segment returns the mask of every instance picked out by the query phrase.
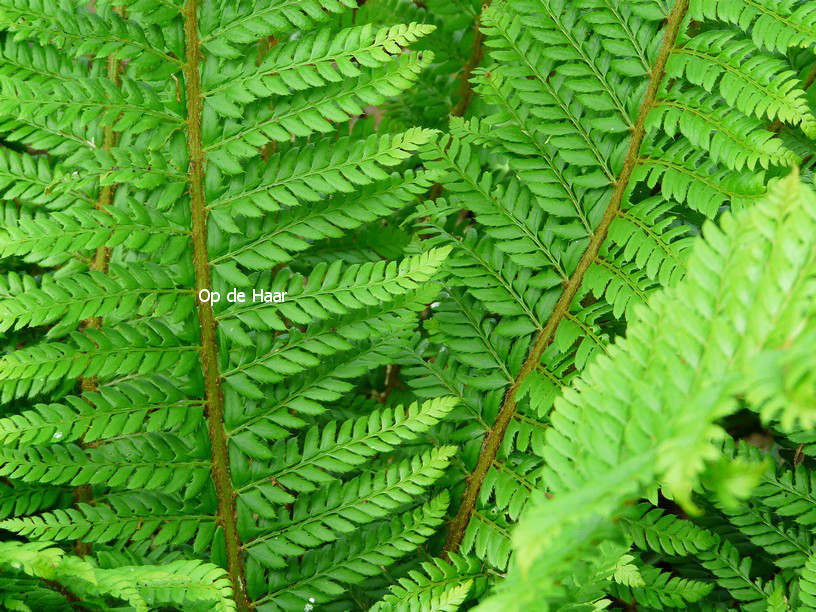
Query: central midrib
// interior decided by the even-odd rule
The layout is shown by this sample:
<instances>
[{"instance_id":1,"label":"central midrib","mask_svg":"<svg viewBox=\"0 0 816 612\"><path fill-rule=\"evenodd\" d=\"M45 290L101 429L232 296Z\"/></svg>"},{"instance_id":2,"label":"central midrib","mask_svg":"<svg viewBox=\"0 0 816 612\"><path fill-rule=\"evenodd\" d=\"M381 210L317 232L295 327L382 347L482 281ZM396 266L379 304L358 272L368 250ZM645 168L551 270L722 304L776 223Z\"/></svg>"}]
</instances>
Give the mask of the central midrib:
<instances>
[{"instance_id":1,"label":"central midrib","mask_svg":"<svg viewBox=\"0 0 816 612\"><path fill-rule=\"evenodd\" d=\"M585 252L568 282L545 326L540 332L522 368L508 391L494 424L487 434L475 468L468 478L462 503L457 514L448 526L444 555L457 551L463 539L466 528L474 511L485 476L496 457L516 408L516 394L527 376L537 367L544 351L550 343L561 321L567 314L573 300L581 286L586 272L595 260L606 237L610 225L618 213L638 159L639 151L645 135L645 119L655 102L660 84L664 75L666 62L676 40L688 7L688 0L678 0L668 18L664 40L651 72L649 84L640 107L627 154L612 193L606 211Z\"/></svg>"},{"instance_id":2,"label":"central midrib","mask_svg":"<svg viewBox=\"0 0 816 612\"><path fill-rule=\"evenodd\" d=\"M229 470L227 437L223 419L223 395L218 357L217 326L211 303L197 300L201 337L201 364L205 388L205 401L209 436L212 446L211 471L217 498L217 519L224 531L227 568L237 609L243 612L252 608L247 592L241 550L241 543L236 521L235 496ZM185 82L187 113L191 221L196 296L203 289L211 290L210 265L207 248L207 208L204 188L205 164L201 127L202 117L202 98L199 69L198 0L186 0L183 12L186 49L183 70Z\"/></svg>"}]
</instances>

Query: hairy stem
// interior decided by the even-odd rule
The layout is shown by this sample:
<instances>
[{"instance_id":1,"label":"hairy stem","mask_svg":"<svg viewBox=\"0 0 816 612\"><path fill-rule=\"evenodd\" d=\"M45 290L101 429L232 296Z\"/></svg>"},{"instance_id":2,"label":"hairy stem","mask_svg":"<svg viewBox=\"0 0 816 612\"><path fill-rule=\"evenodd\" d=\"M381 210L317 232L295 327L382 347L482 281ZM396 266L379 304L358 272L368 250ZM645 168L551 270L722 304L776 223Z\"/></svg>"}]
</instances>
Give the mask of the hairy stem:
<instances>
[{"instance_id":1,"label":"hairy stem","mask_svg":"<svg viewBox=\"0 0 816 612\"><path fill-rule=\"evenodd\" d=\"M90 270L107 273L110 260L110 248L104 244L96 248L90 264ZM112 202L116 185L107 185L100 188L98 199L95 204L95 209L105 212ZM114 56L110 56L107 61L107 78L119 86L121 82L121 63ZM90 504L93 500L92 486L87 484L78 486L74 490L74 502ZM102 149L108 152L116 143L116 134L109 124L104 129ZM83 393L97 390L98 385L97 377L80 377L80 388ZM85 319L80 327L98 329L102 327L102 318L98 316ZM83 557L90 553L91 549L90 544L78 540L75 544L75 550L78 555ZM117 12L123 12L118 6ZM84 446L81 438L79 444Z\"/></svg>"},{"instance_id":2,"label":"hairy stem","mask_svg":"<svg viewBox=\"0 0 816 612\"><path fill-rule=\"evenodd\" d=\"M91 269L106 273L110 260L110 249L107 245L102 245L97 248L91 264ZM95 206L97 210L106 211L112 202L116 186L114 185L107 185L100 188L100 194ZM107 77L118 86L121 84L121 76L120 76L121 64L114 56L108 57L107 68ZM116 143L116 135L111 125L109 125L104 128L103 150L110 150Z\"/></svg>"},{"instance_id":3,"label":"hairy stem","mask_svg":"<svg viewBox=\"0 0 816 612\"><path fill-rule=\"evenodd\" d=\"M247 592L241 555L241 543L236 524L235 497L229 471L227 436L223 422L223 394L219 369L216 322L210 302L197 300L201 339L201 362L205 387L205 400L209 436L212 447L211 471L218 503L218 521L224 531L226 546L227 570L232 584L237 610L250 610L251 606ZM204 157L201 128L202 114L202 98L199 69L198 0L186 0L184 7L184 25L186 48L184 71L187 114L190 193L192 228L192 235L196 297L204 289L211 290L210 266L207 249L207 210L204 189Z\"/></svg>"},{"instance_id":4,"label":"hairy stem","mask_svg":"<svg viewBox=\"0 0 816 612\"><path fill-rule=\"evenodd\" d=\"M539 333L525 362L508 391L494 424L487 433L475 468L468 478L462 503L457 514L448 526L445 553L454 552L459 548L472 515L486 474L496 457L509 424L516 410L516 393L529 374L539 365L542 354L550 343L560 323L568 311L574 298L581 286L585 274L597 256L606 237L610 224L618 213L638 158L639 151L645 135L645 119L654 104L664 74L666 62L678 36L680 26L688 8L688 0L678 0L668 18L664 39L650 76L649 85L639 109L626 157L616 182L603 218L593 234L588 246L571 276L544 327Z\"/></svg>"}]
</instances>

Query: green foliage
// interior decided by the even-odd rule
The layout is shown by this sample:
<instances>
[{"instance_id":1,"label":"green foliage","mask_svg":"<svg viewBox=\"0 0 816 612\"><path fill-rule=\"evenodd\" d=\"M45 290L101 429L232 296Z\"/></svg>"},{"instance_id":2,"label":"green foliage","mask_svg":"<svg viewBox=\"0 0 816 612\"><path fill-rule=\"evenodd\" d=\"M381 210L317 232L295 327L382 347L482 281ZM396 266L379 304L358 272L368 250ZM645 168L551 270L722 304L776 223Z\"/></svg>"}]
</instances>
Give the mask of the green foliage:
<instances>
[{"instance_id":1,"label":"green foliage","mask_svg":"<svg viewBox=\"0 0 816 612\"><path fill-rule=\"evenodd\" d=\"M0 84L3 148L0 152L3 288L0 307L4 345L0 361L2 509L9 559L25 554L24 571L3 575L6 607L67 606L76 601L107 608L118 599L137 609L171 606L180 609L289 609L351 597L375 600L386 585L363 586L363 596L346 592L421 546L443 522L449 497L425 493L450 462L454 449L434 442L427 433L457 405L453 398L372 406L364 377L395 360L421 312L439 290L437 274L449 248L411 256L392 239L409 205L437 179L414 156L436 133L420 127L341 132L344 121L364 123L366 110L408 90L434 54L406 48L434 31L433 24L344 23L349 3L305 1L289 4L154 2L80 4L14 0L0 4L4 44ZM362 261L351 260L344 247L326 245L355 233L376 236ZM251 298L253 290L288 292L284 305ZM247 292L244 302L227 302L233 287ZM201 289L219 292L223 299L206 304ZM64 565L56 577L38 566Z\"/></svg>"},{"instance_id":2,"label":"green foliage","mask_svg":"<svg viewBox=\"0 0 816 612\"><path fill-rule=\"evenodd\" d=\"M539 556L555 564L564 554L563 576L584 576L570 589L549 576L553 566L524 568L529 581L552 586L553 601L589 604L603 597L607 557L575 574L582 538L603 537L584 526L627 497L644 495L659 477L648 470L658 468L664 491L690 507L690 477L716 455L701 442L715 431L706 425L729 412L710 396L712 414L703 418L677 392L665 392L677 405L651 420L627 397L626 380L638 381L635 362L601 376L591 417L563 404L554 411L552 424L575 429L564 440L546 432L553 402L623 329L624 319L635 319L657 289L676 287L687 274L691 240L706 218L717 218L723 209L753 208L771 180L802 159L776 133L782 129L813 131L813 116L805 90L813 83L780 52L798 40L779 33L779 48L756 35L756 11L733 19L731 9L656 3L521 1L494 3L479 16L490 64L473 72L472 83L487 105L466 118L451 118L450 133L423 150L426 166L442 174L443 197L424 202L414 217L423 233L419 248L451 245L446 286L425 329L430 345L405 353L403 371L416 391L456 389L456 381L467 381L457 394L467 402L461 425L445 434L462 445L465 460L462 503L447 535L446 550L473 554L500 572L512 565L510 535L541 489L556 499L527 521L530 531L517 536L516 563ZM645 523L627 535L673 556L706 550L715 542L710 535L693 536L685 527L665 525L644 512ZM661 316L661 325L703 341L708 310L691 324ZM658 432L672 429L664 415L678 414L677 430L688 429L686 446L660 446ZM526 586L500 600L504 606L543 606L545 599ZM772 418L788 413L768 383L755 402ZM805 366L789 378L807 418ZM622 449L646 446L658 454L626 463ZM563 534L554 528L556 509L580 525ZM772 360L778 373L796 358L763 352L757 359ZM558 500L561 487L575 487L592 473L594 478L571 497ZM689 347L667 352L660 379ZM710 584L690 587L689 603L709 595ZM644 605L681 605L660 599L641 590ZM661 592L684 588L667 573ZM779 8L780 28L793 8ZM747 359L743 367L758 373L763 367ZM682 312L689 314L702 306L691 300ZM655 340L643 340L642 349L654 350ZM712 380L724 379L726 370L711 373ZM645 487L629 490L642 475Z\"/></svg>"},{"instance_id":3,"label":"green foliage","mask_svg":"<svg viewBox=\"0 0 816 612\"><path fill-rule=\"evenodd\" d=\"M69 608L71 599L64 595L69 590L93 597L106 595L125 602L133 609L143 611L165 604L184 606L190 609L229 611L236 609L232 597L232 589L224 571L209 564L196 561L175 561L159 566L145 565L102 569L57 548L49 547L47 542L35 542L24 544L16 542L2 542L0 546L0 562L4 568L11 571L10 575L31 576L48 581L57 592L52 594L50 605ZM11 601L21 610L31 609L24 606L32 593L16 592L27 582L12 579L6 586L4 603L12 609Z\"/></svg>"},{"instance_id":4,"label":"green foliage","mask_svg":"<svg viewBox=\"0 0 816 612\"><path fill-rule=\"evenodd\" d=\"M751 558L742 558L731 542L716 543L715 537L656 510L634 515L624 509L626 498L646 494L649 483L658 481L665 492L693 509L691 491L699 474L722 455L713 443L727 434L712 422L737 408L733 397L751 385L747 364L766 351L784 350L809 337L802 329L812 325L812 296L816 274L816 196L791 176L778 185L766 201L736 217L723 217L721 230L708 224L689 261L689 273L675 288L655 294L627 330L627 336L587 368L572 388L556 401L552 430L547 432L545 454L548 465L543 476L553 499L538 496L515 534L519 564L555 580L583 555L595 537L615 537L611 517L620 514L635 544L674 556L694 555L746 609L763 609L776 581L765 584L751 575ZM787 526L750 503L734 508L731 498L722 499L718 483L703 481L723 505L730 521L782 568L802 568L811 547L808 534ZM767 474L753 496L782 518L790 507L775 484L790 483L790 474L778 478ZM528 602L547 598L552 586L539 582L534 588L521 574L515 578L527 586ZM664 374L679 354L689 367L668 378ZM801 472L793 496L810 494ZM604 382L617 380L615 394L604 394ZM707 342L708 330L716 330L717 343ZM631 407L639 407L637 417L624 416ZM800 505L788 515L808 515ZM511 589L505 597L519 598L519 592Z\"/></svg>"},{"instance_id":5,"label":"green foliage","mask_svg":"<svg viewBox=\"0 0 816 612\"><path fill-rule=\"evenodd\" d=\"M816 157L816 8L807 0L492 0L367 0L132 0L0 0L0 607L11 609L348 610L566 609L816 610L813 526L816 522L815 388L816 197L810 189Z\"/></svg>"},{"instance_id":6,"label":"green foliage","mask_svg":"<svg viewBox=\"0 0 816 612\"><path fill-rule=\"evenodd\" d=\"M436 610L440 612L456 610L470 594L477 594L483 591L486 576L479 563L473 558L462 557L454 554L449 560L435 559L423 563L420 571L415 571L391 588L391 593L386 596L371 609L380 612L388 610Z\"/></svg>"}]
</instances>

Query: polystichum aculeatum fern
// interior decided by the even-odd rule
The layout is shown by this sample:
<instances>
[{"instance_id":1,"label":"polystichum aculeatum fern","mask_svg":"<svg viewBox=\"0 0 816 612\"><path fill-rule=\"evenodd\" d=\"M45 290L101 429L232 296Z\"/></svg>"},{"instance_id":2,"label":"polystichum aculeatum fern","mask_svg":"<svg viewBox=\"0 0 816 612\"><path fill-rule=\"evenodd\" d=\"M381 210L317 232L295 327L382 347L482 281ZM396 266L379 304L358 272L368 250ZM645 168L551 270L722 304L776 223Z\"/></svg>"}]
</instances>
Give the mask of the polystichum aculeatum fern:
<instances>
[{"instance_id":1,"label":"polystichum aculeatum fern","mask_svg":"<svg viewBox=\"0 0 816 612\"><path fill-rule=\"evenodd\" d=\"M816 610L814 449L816 237L816 197L812 192L816 3L790 0L577 0L439 0L427 5L406 0L116 1L0 0L0 191L2 202L0 301L0 602L8 609L388 610L674 608Z\"/></svg>"}]
</instances>

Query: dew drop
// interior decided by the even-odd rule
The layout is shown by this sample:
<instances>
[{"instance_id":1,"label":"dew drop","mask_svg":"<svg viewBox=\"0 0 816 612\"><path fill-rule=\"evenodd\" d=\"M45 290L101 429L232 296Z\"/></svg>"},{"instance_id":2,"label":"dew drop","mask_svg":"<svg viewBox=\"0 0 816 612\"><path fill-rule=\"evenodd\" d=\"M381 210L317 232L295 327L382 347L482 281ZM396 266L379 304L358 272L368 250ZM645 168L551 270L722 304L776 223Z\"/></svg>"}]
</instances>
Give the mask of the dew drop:
<instances>
[{"instance_id":1,"label":"dew drop","mask_svg":"<svg viewBox=\"0 0 816 612\"><path fill-rule=\"evenodd\" d=\"M54 440L55 439L59 439L63 437L63 433L58 431L53 435Z\"/></svg>"}]
</instances>

